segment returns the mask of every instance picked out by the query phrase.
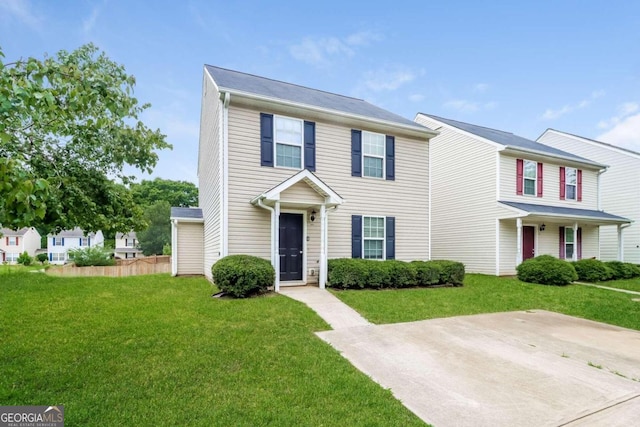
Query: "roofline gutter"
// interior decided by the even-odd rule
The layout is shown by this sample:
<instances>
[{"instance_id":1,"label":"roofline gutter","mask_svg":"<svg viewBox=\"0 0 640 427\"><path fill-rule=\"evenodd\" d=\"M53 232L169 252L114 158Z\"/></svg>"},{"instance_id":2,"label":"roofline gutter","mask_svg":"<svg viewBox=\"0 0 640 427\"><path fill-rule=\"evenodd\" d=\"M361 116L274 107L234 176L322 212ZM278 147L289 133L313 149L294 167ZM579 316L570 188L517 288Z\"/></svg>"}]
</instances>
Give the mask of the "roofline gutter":
<instances>
[{"instance_id":1,"label":"roofline gutter","mask_svg":"<svg viewBox=\"0 0 640 427\"><path fill-rule=\"evenodd\" d=\"M531 150L519 148L507 145L504 145L504 148L498 151L503 151L507 153L527 153L567 161L580 164L587 165L593 168L604 169L606 170L609 166L593 162L591 162L586 159L582 160L565 156L558 155L536 150Z\"/></svg>"},{"instance_id":2,"label":"roofline gutter","mask_svg":"<svg viewBox=\"0 0 640 427\"><path fill-rule=\"evenodd\" d=\"M300 103L267 96L259 95L220 86L219 88L220 92L226 92L238 97L281 104L297 108L305 109L322 113L336 115L355 120L361 120L381 125L396 127L419 135L426 136L428 140L440 134L428 128L421 129L420 125L413 126L406 124L399 123L386 120L376 119L370 117L347 113L341 111L318 107L307 104Z\"/></svg>"}]
</instances>

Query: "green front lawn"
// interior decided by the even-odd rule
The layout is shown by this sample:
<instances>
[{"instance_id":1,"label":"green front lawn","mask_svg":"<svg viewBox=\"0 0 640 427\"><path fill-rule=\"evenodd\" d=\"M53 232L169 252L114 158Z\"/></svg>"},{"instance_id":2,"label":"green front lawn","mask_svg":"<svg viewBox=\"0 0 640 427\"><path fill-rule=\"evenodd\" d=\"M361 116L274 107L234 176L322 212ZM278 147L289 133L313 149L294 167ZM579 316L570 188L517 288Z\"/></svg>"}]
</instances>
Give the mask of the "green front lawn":
<instances>
[{"instance_id":1,"label":"green front lawn","mask_svg":"<svg viewBox=\"0 0 640 427\"><path fill-rule=\"evenodd\" d=\"M543 309L640 330L640 303L632 301L632 295L580 285L571 285L563 287L548 286L524 283L514 278L499 278L492 276L468 274L465 279L463 288L433 288L393 290L366 290L332 291L336 296L359 312L370 321L378 324L404 322L451 316L533 309Z\"/></svg>"},{"instance_id":2,"label":"green front lawn","mask_svg":"<svg viewBox=\"0 0 640 427\"><path fill-rule=\"evenodd\" d=\"M0 402L4 405L64 405L67 425L221 425L281 425L340 426L363 425L424 425L421 421L385 390L356 369L337 352L314 335L314 331L330 329L322 320L302 304L278 295L243 300L212 299L212 286L203 278L173 278L163 275L122 278L59 278L36 273L20 274L0 275Z\"/></svg>"},{"instance_id":3,"label":"green front lawn","mask_svg":"<svg viewBox=\"0 0 640 427\"><path fill-rule=\"evenodd\" d=\"M640 292L640 277L635 279L621 280L615 280L597 283L597 285L605 286L609 287L629 290L633 291Z\"/></svg>"}]
</instances>

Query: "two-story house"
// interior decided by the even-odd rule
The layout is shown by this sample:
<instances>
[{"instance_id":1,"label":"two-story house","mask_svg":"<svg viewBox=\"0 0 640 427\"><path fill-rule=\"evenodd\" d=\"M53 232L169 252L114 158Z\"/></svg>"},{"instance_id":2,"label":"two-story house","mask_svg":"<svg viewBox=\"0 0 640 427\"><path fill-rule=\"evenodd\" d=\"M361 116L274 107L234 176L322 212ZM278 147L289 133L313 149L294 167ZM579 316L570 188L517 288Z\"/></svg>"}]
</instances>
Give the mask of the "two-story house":
<instances>
[{"instance_id":1,"label":"two-story house","mask_svg":"<svg viewBox=\"0 0 640 427\"><path fill-rule=\"evenodd\" d=\"M14 264L22 253L27 252L31 257L35 256L36 252L41 246L41 236L35 228L31 227L26 227L19 230L13 230L6 228L0 229L0 261Z\"/></svg>"},{"instance_id":2,"label":"two-story house","mask_svg":"<svg viewBox=\"0 0 640 427\"><path fill-rule=\"evenodd\" d=\"M433 259L452 259L463 262L470 272L503 275L515 274L517 266L524 260L537 255L548 254L567 260L599 257L599 227L607 225L616 226L620 232L630 221L626 218L602 211L599 205L599 177L607 169L606 165L507 132L419 113L414 120L439 132L430 142L431 202L431 254Z\"/></svg>"},{"instance_id":3,"label":"two-story house","mask_svg":"<svg viewBox=\"0 0 640 427\"><path fill-rule=\"evenodd\" d=\"M103 246L104 240L102 231L86 233L78 227L72 230L64 230L54 235L50 233L47 237L47 251L50 263L60 265L65 264L69 259L68 250L98 246Z\"/></svg>"},{"instance_id":4,"label":"two-story house","mask_svg":"<svg viewBox=\"0 0 640 427\"><path fill-rule=\"evenodd\" d=\"M271 260L276 270L276 286L317 282L321 288L326 284L328 258L350 257L372 259L424 260L429 258L429 140L437 133L424 126L358 99L208 65L204 69L198 172L200 193L199 210L183 208L172 212L175 274L179 274L182 255L180 249L180 225L202 223L203 233L203 273L211 278L211 267L218 259L231 254L251 254Z\"/></svg>"},{"instance_id":5,"label":"two-story house","mask_svg":"<svg viewBox=\"0 0 640 427\"><path fill-rule=\"evenodd\" d=\"M116 232L115 238L114 257L123 259L136 258L142 256L142 251L139 247L137 237L135 231L131 231L127 233Z\"/></svg>"},{"instance_id":6,"label":"two-story house","mask_svg":"<svg viewBox=\"0 0 640 427\"><path fill-rule=\"evenodd\" d=\"M608 171L600 177L601 200L602 208L609 211L618 213L634 221L620 236L618 227L612 226L600 227L600 255L603 260L616 260L619 256L619 238L622 237L622 260L640 265L640 153L606 143L548 128L536 141L556 148L574 153L609 165Z\"/></svg>"}]
</instances>

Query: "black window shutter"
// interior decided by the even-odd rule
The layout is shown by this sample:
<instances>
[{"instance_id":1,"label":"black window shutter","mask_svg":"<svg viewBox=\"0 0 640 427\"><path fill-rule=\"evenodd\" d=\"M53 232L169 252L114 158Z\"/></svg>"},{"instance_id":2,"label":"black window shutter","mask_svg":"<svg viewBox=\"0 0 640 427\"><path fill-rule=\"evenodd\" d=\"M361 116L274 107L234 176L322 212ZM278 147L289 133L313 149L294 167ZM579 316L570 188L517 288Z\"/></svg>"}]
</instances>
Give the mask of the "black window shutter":
<instances>
[{"instance_id":1,"label":"black window shutter","mask_svg":"<svg viewBox=\"0 0 640 427\"><path fill-rule=\"evenodd\" d=\"M385 227L386 235L386 259L395 259L395 217L386 217L386 223Z\"/></svg>"},{"instance_id":2,"label":"black window shutter","mask_svg":"<svg viewBox=\"0 0 640 427\"><path fill-rule=\"evenodd\" d=\"M352 215L352 258L362 258L362 215Z\"/></svg>"},{"instance_id":3,"label":"black window shutter","mask_svg":"<svg viewBox=\"0 0 640 427\"><path fill-rule=\"evenodd\" d=\"M261 141L261 166L273 167L274 163L273 128L273 114L260 113L260 123L261 131L260 129Z\"/></svg>"},{"instance_id":4,"label":"black window shutter","mask_svg":"<svg viewBox=\"0 0 640 427\"><path fill-rule=\"evenodd\" d=\"M395 180L395 137L386 135L386 180Z\"/></svg>"},{"instance_id":5,"label":"black window shutter","mask_svg":"<svg viewBox=\"0 0 640 427\"><path fill-rule=\"evenodd\" d=\"M306 121L304 123L304 167L312 172L315 171L316 165L316 158L315 154L316 150L315 137L315 123Z\"/></svg>"},{"instance_id":6,"label":"black window shutter","mask_svg":"<svg viewBox=\"0 0 640 427\"><path fill-rule=\"evenodd\" d=\"M357 130L351 130L351 158L352 172L352 176L362 176L362 152L361 135L361 131Z\"/></svg>"}]
</instances>

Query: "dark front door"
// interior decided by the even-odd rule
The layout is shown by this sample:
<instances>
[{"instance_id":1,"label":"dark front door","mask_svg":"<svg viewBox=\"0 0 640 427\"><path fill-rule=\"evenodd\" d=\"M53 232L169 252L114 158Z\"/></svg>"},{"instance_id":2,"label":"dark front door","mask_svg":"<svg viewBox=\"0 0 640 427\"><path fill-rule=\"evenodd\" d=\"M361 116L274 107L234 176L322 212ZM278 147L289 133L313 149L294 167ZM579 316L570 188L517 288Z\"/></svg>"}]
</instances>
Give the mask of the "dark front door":
<instances>
[{"instance_id":1,"label":"dark front door","mask_svg":"<svg viewBox=\"0 0 640 427\"><path fill-rule=\"evenodd\" d=\"M279 245L280 267L280 280L285 281L302 280L303 238L303 214L298 214L280 213Z\"/></svg>"},{"instance_id":2,"label":"dark front door","mask_svg":"<svg viewBox=\"0 0 640 427\"><path fill-rule=\"evenodd\" d=\"M535 227L529 226L522 226L522 252L523 250L522 257L523 261L535 256Z\"/></svg>"}]
</instances>

